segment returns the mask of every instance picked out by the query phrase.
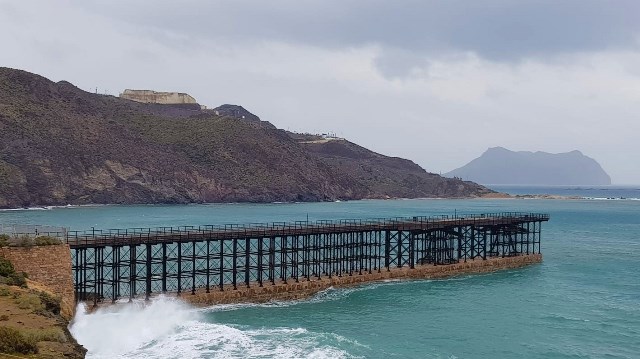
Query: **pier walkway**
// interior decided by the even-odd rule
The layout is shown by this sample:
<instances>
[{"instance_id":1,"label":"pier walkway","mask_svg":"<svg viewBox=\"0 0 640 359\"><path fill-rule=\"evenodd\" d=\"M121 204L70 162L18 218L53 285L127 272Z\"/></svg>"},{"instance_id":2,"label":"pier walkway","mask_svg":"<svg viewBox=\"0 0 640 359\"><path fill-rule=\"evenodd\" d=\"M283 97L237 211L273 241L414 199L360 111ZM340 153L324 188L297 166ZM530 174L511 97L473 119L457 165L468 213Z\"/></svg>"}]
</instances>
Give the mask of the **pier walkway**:
<instances>
[{"instance_id":1,"label":"pier walkway","mask_svg":"<svg viewBox=\"0 0 640 359\"><path fill-rule=\"evenodd\" d=\"M456 216L420 217L283 223L146 228L69 232L64 236L71 250L76 301L89 301L98 302L168 292L183 293L210 292L318 280L325 278L369 275L397 269L413 270L419 267L452 265L462 262L540 254L541 225L550 219L547 214L510 212Z\"/></svg>"}]
</instances>

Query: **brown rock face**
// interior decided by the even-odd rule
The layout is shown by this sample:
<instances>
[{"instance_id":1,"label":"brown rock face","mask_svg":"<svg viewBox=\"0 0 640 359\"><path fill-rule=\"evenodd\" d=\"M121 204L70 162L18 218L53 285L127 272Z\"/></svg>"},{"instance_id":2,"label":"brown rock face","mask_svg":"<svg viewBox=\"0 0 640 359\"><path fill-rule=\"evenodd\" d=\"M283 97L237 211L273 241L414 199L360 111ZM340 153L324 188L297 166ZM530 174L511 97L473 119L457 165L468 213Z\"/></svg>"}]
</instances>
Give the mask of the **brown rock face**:
<instances>
[{"instance_id":1,"label":"brown rock face","mask_svg":"<svg viewBox=\"0 0 640 359\"><path fill-rule=\"evenodd\" d=\"M17 272L25 272L29 275L29 279L41 284L54 294L61 297L62 301L61 306L61 313L68 321L73 316L75 305L74 287L72 273L71 253L68 245L50 245L48 246L20 247L0 247L0 255L10 261L14 266Z\"/></svg>"},{"instance_id":2,"label":"brown rock face","mask_svg":"<svg viewBox=\"0 0 640 359\"><path fill-rule=\"evenodd\" d=\"M39 358L62 358L77 359L85 357L86 349L79 345L68 330L69 323L74 313L75 305L73 275L70 250L68 245L50 245L46 246L22 247L0 247L0 257L10 261L17 272L26 272L29 278L28 283L28 289L5 286L5 290L12 292L12 296L0 297L0 305L4 314L8 316L8 320L3 322L3 326L8 326L18 330L35 331L43 330L51 332L59 331L63 337L58 341L42 340L37 343L38 353L28 357ZM13 298L30 295L33 301L34 293L45 292L61 299L60 308L60 313L47 312L48 314L33 311L34 307L28 308L20 307Z\"/></svg>"},{"instance_id":3,"label":"brown rock face","mask_svg":"<svg viewBox=\"0 0 640 359\"><path fill-rule=\"evenodd\" d=\"M491 191L476 184L443 178L425 171L410 161L380 155L348 142L318 145L302 143L285 132L265 123L200 109L197 105L167 105L138 103L114 97L87 93L66 82L54 83L42 77L19 70L0 68L0 207L102 203L268 202L277 201L323 201L327 200L400 197L470 197L482 195Z\"/></svg>"}]
</instances>

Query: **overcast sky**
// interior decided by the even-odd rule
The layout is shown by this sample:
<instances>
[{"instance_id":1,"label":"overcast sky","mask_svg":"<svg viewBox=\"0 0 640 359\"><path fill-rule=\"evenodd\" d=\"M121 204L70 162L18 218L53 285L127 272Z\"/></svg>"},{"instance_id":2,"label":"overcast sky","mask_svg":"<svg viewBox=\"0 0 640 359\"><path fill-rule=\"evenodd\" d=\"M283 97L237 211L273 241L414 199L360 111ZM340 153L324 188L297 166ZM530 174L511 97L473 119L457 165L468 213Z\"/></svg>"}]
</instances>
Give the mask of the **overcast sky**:
<instances>
[{"instance_id":1,"label":"overcast sky","mask_svg":"<svg viewBox=\"0 0 640 359\"><path fill-rule=\"evenodd\" d=\"M380 153L408 158L432 172L446 172L463 165L491 147L501 146L514 150L564 152L577 149L598 161L617 184L640 184L640 1L592 0L395 1L309 0L271 1L164 1L10 1L0 0L0 66L24 69L57 81L65 79L86 90L116 95L125 88L188 92L204 105L239 104L280 128L312 133L333 132Z\"/></svg>"}]
</instances>

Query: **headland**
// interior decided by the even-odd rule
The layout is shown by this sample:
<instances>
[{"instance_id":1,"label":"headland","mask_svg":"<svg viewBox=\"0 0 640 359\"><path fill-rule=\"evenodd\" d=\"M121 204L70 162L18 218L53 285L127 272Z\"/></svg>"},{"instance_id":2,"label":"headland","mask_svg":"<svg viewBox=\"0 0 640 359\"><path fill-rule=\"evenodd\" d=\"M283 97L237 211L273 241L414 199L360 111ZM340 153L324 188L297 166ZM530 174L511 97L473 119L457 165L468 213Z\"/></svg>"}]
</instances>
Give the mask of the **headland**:
<instances>
[{"instance_id":1,"label":"headland","mask_svg":"<svg viewBox=\"0 0 640 359\"><path fill-rule=\"evenodd\" d=\"M324 141L329 135L296 134L279 129L240 106L226 104L212 109L204 109L188 94L176 92L161 93L151 90L123 92L122 98L86 92L65 81L53 82L43 77L19 70L0 67L0 136L0 208L20 208L40 206L99 204L137 204L310 202L345 200L399 198L475 198L494 192L476 183L442 177L425 170L412 161L377 153L344 139Z\"/></svg>"}]
</instances>

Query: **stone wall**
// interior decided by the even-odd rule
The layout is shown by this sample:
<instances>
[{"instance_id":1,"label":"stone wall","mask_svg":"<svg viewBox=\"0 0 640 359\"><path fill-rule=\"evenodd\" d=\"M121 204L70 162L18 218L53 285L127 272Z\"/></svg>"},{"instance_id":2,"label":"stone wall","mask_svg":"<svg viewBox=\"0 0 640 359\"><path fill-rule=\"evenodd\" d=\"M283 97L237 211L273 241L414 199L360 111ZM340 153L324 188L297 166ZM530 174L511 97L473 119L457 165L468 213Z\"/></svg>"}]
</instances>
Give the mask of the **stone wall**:
<instances>
[{"instance_id":1,"label":"stone wall","mask_svg":"<svg viewBox=\"0 0 640 359\"><path fill-rule=\"evenodd\" d=\"M195 104L196 102L195 98L185 93L171 92L158 92L150 90L133 90L127 89L118 96L122 98L138 102L146 103L169 104Z\"/></svg>"},{"instance_id":2,"label":"stone wall","mask_svg":"<svg viewBox=\"0 0 640 359\"><path fill-rule=\"evenodd\" d=\"M75 308L74 287L72 273L71 251L68 245L67 244L57 245L26 247L0 247L0 255L10 261L17 272L25 272L29 275L29 280L34 281L42 285L48 290L62 298L62 303L63 315L68 318L72 316Z\"/></svg>"},{"instance_id":3,"label":"stone wall","mask_svg":"<svg viewBox=\"0 0 640 359\"><path fill-rule=\"evenodd\" d=\"M330 287L345 287L363 284L370 282L392 279L418 279L441 278L474 273L483 273L506 269L517 268L542 261L542 256L538 254L533 254L513 257L470 260L456 264L435 266L431 265L416 266L414 270L407 267L388 270L384 269L380 272L357 274L351 276L314 278L309 281L305 279L301 280L297 283L293 280L288 280L286 284L282 282L276 282L276 284L266 283L261 287L255 282L248 287L240 283L235 291L231 285L226 286L224 291L220 291L217 287L211 289L209 293L202 289L198 290L195 294L183 293L181 298L193 304L200 305L229 304L247 302L266 302L274 300L293 300L305 298Z\"/></svg>"}]
</instances>

